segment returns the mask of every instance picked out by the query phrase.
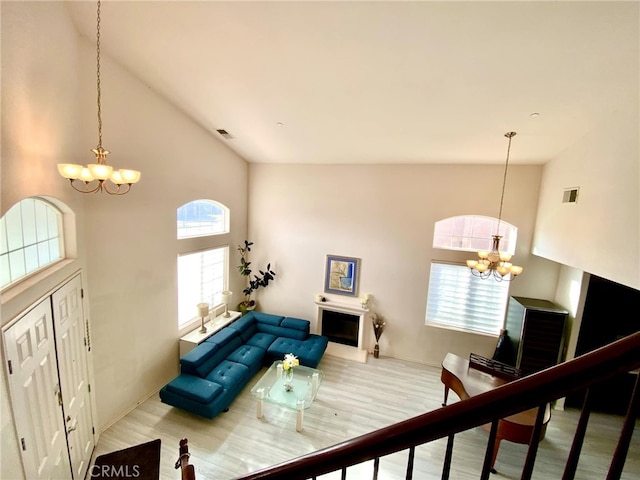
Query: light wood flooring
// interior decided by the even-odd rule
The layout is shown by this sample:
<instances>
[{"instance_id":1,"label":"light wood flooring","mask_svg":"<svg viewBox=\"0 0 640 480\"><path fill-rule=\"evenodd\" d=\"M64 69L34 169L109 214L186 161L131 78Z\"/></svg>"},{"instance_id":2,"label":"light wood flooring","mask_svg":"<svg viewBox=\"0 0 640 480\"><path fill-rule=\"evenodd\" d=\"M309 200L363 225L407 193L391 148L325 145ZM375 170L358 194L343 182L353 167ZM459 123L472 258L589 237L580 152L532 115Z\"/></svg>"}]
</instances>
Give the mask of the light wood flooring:
<instances>
[{"instance_id":1,"label":"light wood flooring","mask_svg":"<svg viewBox=\"0 0 640 480\"><path fill-rule=\"evenodd\" d=\"M296 412L265 403L264 419L256 419L256 405L249 392L263 372L259 373L232 403L230 410L210 421L161 403L156 394L102 433L93 457L158 438L162 440L161 461L161 478L180 480L180 470L174 469L180 439L186 437L198 480L225 480L321 449L385 426L440 407L443 395L443 387L440 381L440 369L381 356L377 359L372 357L364 364L326 355L318 367L325 375L316 400L304 414L304 430L299 433L295 431ZM622 422L622 417L592 413L576 478L585 480L605 478ZM548 480L560 479L573 436L579 412L572 410L553 410L545 439L541 442L533 475L533 479ZM456 435L451 480L479 479L488 433L481 427ZM444 439L417 448L413 479L420 480L440 479L446 443ZM492 480L519 479L526 455L526 446L503 441L500 448ZM623 476L624 480L640 479L640 425L637 421ZM407 454L402 452L381 459L379 479L403 479ZM347 479L372 479L372 466L370 462L348 470ZM340 479L339 473L320 477L326 479ZM458 400L452 392L448 401Z\"/></svg>"}]
</instances>

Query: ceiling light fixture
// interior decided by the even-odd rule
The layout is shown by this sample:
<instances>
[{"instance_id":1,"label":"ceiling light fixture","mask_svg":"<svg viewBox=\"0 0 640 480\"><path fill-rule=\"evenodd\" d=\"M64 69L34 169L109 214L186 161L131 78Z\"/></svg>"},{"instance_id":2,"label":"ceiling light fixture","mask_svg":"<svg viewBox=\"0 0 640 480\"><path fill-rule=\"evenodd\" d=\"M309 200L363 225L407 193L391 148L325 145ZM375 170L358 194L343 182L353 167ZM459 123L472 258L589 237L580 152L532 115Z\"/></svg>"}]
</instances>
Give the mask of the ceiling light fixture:
<instances>
[{"instance_id":1,"label":"ceiling light fixture","mask_svg":"<svg viewBox=\"0 0 640 480\"><path fill-rule=\"evenodd\" d=\"M58 170L61 176L70 180L71 187L82 193L88 193L105 192L111 195L122 195L128 193L132 185L138 182L141 175L139 171L128 169L115 170L110 166L106 164L106 157L110 152L102 147L101 89L100 66L100 13L101 1L97 1L97 32L96 36L97 52L97 107L98 129L98 144L96 148L91 150L96 155L96 163L89 164L85 167L75 164L58 164ZM80 189L75 182L77 180L85 183ZM122 185L127 185L125 190ZM94 180L98 183L93 185Z\"/></svg>"},{"instance_id":2,"label":"ceiling light fixture","mask_svg":"<svg viewBox=\"0 0 640 480\"><path fill-rule=\"evenodd\" d=\"M512 280L523 271L523 267L514 265L510 261L512 256L509 252L500 252L500 241L503 237L499 234L508 167L511 142L512 137L516 136L516 132L508 132L504 135L509 139L503 181L497 229L497 233L492 236L492 246L490 251L478 251L479 260L468 260L467 265L471 270L472 274L484 279L492 277L499 281L508 281Z\"/></svg>"}]
</instances>

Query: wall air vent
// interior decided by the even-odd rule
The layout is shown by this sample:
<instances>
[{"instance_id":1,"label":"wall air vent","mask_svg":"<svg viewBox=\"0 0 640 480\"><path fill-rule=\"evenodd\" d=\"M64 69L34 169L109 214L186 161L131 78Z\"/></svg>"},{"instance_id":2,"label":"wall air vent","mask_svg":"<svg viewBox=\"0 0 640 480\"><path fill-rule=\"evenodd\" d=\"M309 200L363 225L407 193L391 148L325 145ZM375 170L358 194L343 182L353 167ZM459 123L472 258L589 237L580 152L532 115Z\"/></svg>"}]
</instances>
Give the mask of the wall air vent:
<instances>
[{"instance_id":1,"label":"wall air vent","mask_svg":"<svg viewBox=\"0 0 640 480\"><path fill-rule=\"evenodd\" d=\"M216 131L223 137L226 139L232 139L235 138L224 129L217 129Z\"/></svg>"},{"instance_id":2,"label":"wall air vent","mask_svg":"<svg viewBox=\"0 0 640 480\"><path fill-rule=\"evenodd\" d=\"M563 193L563 203L577 203L578 195L579 191L579 187L574 187L570 188L566 188Z\"/></svg>"}]
</instances>

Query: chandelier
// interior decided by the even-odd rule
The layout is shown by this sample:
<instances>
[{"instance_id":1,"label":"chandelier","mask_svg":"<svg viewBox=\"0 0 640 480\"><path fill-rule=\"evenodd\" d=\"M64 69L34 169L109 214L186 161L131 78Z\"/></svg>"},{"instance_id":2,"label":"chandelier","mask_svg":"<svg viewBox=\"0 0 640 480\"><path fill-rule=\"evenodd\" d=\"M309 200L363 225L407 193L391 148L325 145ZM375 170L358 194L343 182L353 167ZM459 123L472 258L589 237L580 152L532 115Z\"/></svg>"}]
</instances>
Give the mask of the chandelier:
<instances>
[{"instance_id":1,"label":"chandelier","mask_svg":"<svg viewBox=\"0 0 640 480\"><path fill-rule=\"evenodd\" d=\"M97 52L97 107L98 129L98 144L95 149L90 150L96 155L96 163L89 164L85 167L81 165L64 163L58 165L58 170L61 176L70 180L71 187L82 193L88 193L105 192L111 195L124 195L130 190L132 185L138 182L141 175L139 171L128 169L122 169L114 170L112 166L106 165L106 157L110 152L102 147L101 89L100 68L100 0L97 1L97 32L96 36Z\"/></svg>"},{"instance_id":2,"label":"chandelier","mask_svg":"<svg viewBox=\"0 0 640 480\"><path fill-rule=\"evenodd\" d=\"M509 139L503 181L497 229L497 233L492 236L492 246L490 251L483 250L478 252L479 260L467 260L467 265L471 270L472 274L481 278L486 279L492 277L498 281L508 281L512 280L523 271L523 267L514 265L510 262L512 255L507 252L500 251L500 242L503 237L499 234L508 167L511 142L512 137L516 136L516 132L508 132L504 135Z\"/></svg>"}]
</instances>

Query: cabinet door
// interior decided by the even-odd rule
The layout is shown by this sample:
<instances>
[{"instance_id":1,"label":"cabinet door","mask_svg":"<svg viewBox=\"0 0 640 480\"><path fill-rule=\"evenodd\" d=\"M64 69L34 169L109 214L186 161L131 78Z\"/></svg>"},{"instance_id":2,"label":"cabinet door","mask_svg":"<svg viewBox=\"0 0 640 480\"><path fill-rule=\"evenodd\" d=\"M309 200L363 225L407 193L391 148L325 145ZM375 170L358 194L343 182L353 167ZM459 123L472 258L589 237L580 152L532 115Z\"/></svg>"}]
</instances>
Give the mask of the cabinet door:
<instances>
[{"instance_id":1,"label":"cabinet door","mask_svg":"<svg viewBox=\"0 0 640 480\"><path fill-rule=\"evenodd\" d=\"M58 381L58 368L55 351L53 323L50 299L46 298L6 330L3 335L8 369L9 388L16 427L20 441L23 467L26 479L72 479L69 460Z\"/></svg>"},{"instance_id":2,"label":"cabinet door","mask_svg":"<svg viewBox=\"0 0 640 480\"><path fill-rule=\"evenodd\" d=\"M63 406L67 439L74 477L79 480L85 478L95 443L93 426L89 385L89 372L85 324L83 309L81 276L77 275L51 296L54 312L55 337L63 397Z\"/></svg>"},{"instance_id":3,"label":"cabinet door","mask_svg":"<svg viewBox=\"0 0 640 480\"><path fill-rule=\"evenodd\" d=\"M562 351L564 327L566 315L527 309L522 334L519 367L522 371L526 375L542 370L557 364Z\"/></svg>"}]
</instances>

